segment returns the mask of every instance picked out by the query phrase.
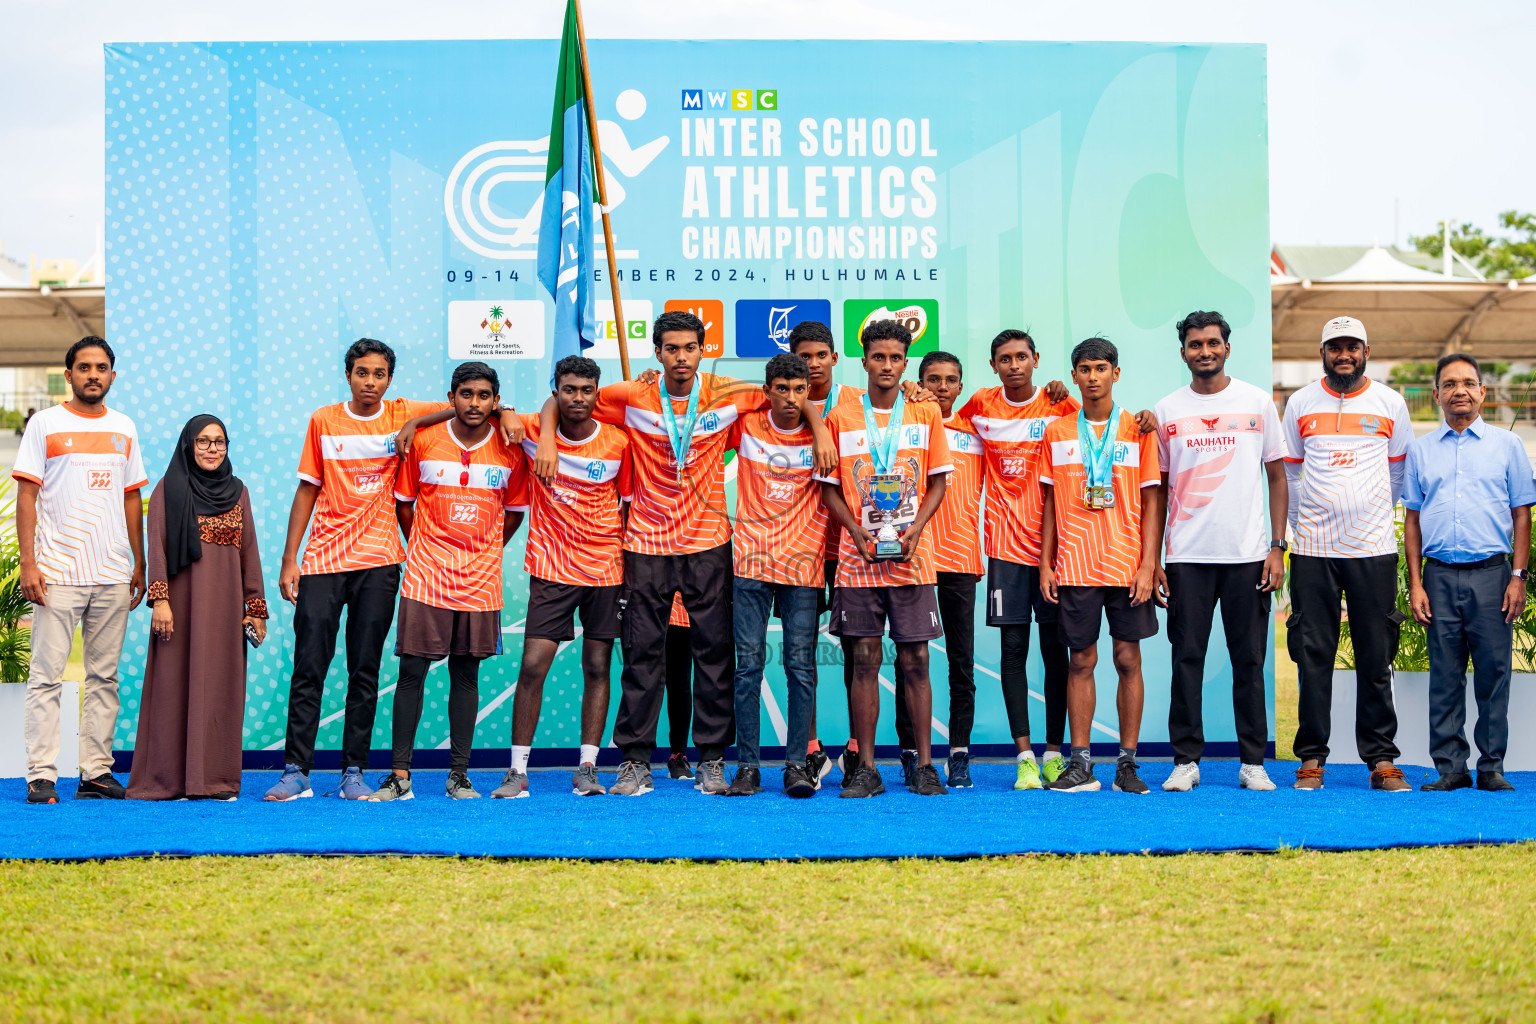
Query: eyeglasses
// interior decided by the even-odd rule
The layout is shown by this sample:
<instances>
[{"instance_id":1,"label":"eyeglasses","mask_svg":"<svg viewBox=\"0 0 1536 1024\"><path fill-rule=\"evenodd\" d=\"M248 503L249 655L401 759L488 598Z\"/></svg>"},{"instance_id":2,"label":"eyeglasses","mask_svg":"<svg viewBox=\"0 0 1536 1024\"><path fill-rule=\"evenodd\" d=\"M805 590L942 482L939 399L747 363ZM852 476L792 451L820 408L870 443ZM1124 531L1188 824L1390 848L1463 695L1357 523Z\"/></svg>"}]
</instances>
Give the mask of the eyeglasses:
<instances>
[{"instance_id":1,"label":"eyeglasses","mask_svg":"<svg viewBox=\"0 0 1536 1024\"><path fill-rule=\"evenodd\" d=\"M461 466L464 467L461 472L460 481L460 485L464 487L468 487L470 476L469 472L470 460L470 452L467 450L461 450Z\"/></svg>"},{"instance_id":2,"label":"eyeglasses","mask_svg":"<svg viewBox=\"0 0 1536 1024\"><path fill-rule=\"evenodd\" d=\"M216 439L200 438L194 439L195 448L199 451L218 451L222 452L228 450L228 440L222 438Z\"/></svg>"}]
</instances>

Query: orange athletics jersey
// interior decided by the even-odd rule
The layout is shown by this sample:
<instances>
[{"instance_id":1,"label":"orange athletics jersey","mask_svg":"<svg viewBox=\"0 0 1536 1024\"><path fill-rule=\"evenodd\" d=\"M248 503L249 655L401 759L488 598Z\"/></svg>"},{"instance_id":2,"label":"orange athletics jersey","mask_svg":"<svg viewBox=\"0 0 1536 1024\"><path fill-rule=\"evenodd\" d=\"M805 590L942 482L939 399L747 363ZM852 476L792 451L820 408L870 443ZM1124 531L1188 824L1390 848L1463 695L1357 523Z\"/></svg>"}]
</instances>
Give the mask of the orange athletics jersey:
<instances>
[{"instance_id":1,"label":"orange athletics jersey","mask_svg":"<svg viewBox=\"0 0 1536 1024\"><path fill-rule=\"evenodd\" d=\"M502 608L502 541L504 513L523 490L526 459L522 452L504 445L497 429L475 446L466 448L450 430L454 420L419 431L410 455L402 460L394 490L397 500L416 503L400 595L433 607L461 611L494 611Z\"/></svg>"},{"instance_id":2,"label":"orange athletics jersey","mask_svg":"<svg viewBox=\"0 0 1536 1024\"><path fill-rule=\"evenodd\" d=\"M675 626L685 628L690 628L690 621L686 611L681 601L680 592L674 594L674 598L669 617L669 626Z\"/></svg>"},{"instance_id":3,"label":"orange athletics jersey","mask_svg":"<svg viewBox=\"0 0 1536 1024\"><path fill-rule=\"evenodd\" d=\"M980 549L980 502L984 474L982 444L971 423L956 412L943 422L954 470L948 477L943 501L925 530L931 538L936 572L981 574L983 570Z\"/></svg>"},{"instance_id":4,"label":"orange athletics jersey","mask_svg":"<svg viewBox=\"0 0 1536 1024\"><path fill-rule=\"evenodd\" d=\"M559 462L555 481L548 486L527 470L521 473L522 493L514 496L513 503L530 511L524 568L533 577L556 583L592 587L622 584L622 520L619 506L631 497L630 444L622 429L596 422L596 431L583 442L573 442L556 430L556 445ZM530 466L536 452L539 435L538 415L519 415L526 434L521 448Z\"/></svg>"},{"instance_id":5,"label":"orange athletics jersey","mask_svg":"<svg viewBox=\"0 0 1536 1024\"><path fill-rule=\"evenodd\" d=\"M812 433L803 422L797 431L785 434L774 426L769 410L748 413L738 421L733 442L737 451L737 501L733 551L735 576L786 585L824 587L823 546L828 515L821 501L821 484L812 479L814 468Z\"/></svg>"},{"instance_id":6,"label":"orange athletics jersey","mask_svg":"<svg viewBox=\"0 0 1536 1024\"><path fill-rule=\"evenodd\" d=\"M1141 434L1134 415L1122 409L1115 429L1112 478L1115 507L1099 510L1086 508L1084 497L1087 480L1078 438L1077 415L1062 416L1045 430L1046 447L1040 466L1040 482L1052 485L1057 538L1054 565L1058 584L1072 586L1129 586L1140 567L1142 550L1141 523L1143 489L1161 484L1155 434Z\"/></svg>"},{"instance_id":7,"label":"orange athletics jersey","mask_svg":"<svg viewBox=\"0 0 1536 1024\"><path fill-rule=\"evenodd\" d=\"M855 408L861 408L860 401L865 389L834 383L827 399L811 403L823 421L828 413L828 398L832 400L832 409L850 404ZM842 528L834 518L828 515L823 555L824 562L837 560L841 540Z\"/></svg>"},{"instance_id":8,"label":"orange athletics jersey","mask_svg":"<svg viewBox=\"0 0 1536 1024\"><path fill-rule=\"evenodd\" d=\"M958 414L970 421L984 448L986 497L985 522L985 554L990 558L1031 566L1038 564L1043 520L1043 500L1038 480L1047 427L1059 417L1074 417L1081 406L1070 395L1060 403L1051 403L1044 388L1038 388L1030 399L1018 405L1008 400L1002 386L979 389L961 408Z\"/></svg>"},{"instance_id":9,"label":"orange athletics jersey","mask_svg":"<svg viewBox=\"0 0 1536 1024\"><path fill-rule=\"evenodd\" d=\"M320 408L311 417L297 473L300 479L320 487L301 563L301 574L344 572L400 563L404 557L391 491L399 464L395 444L396 433L411 419L449 408L444 402L422 402L400 398L382 401L380 411L367 419L353 415L345 402Z\"/></svg>"},{"instance_id":10,"label":"orange athletics jersey","mask_svg":"<svg viewBox=\"0 0 1536 1024\"><path fill-rule=\"evenodd\" d=\"M147 482L135 426L128 416L102 406L98 416L82 416L59 404L34 413L23 435L12 473L14 479L39 484L34 554L39 571L47 583L62 586L94 586L130 584L135 562L126 527L125 495L140 490Z\"/></svg>"},{"instance_id":11,"label":"orange athletics jersey","mask_svg":"<svg viewBox=\"0 0 1536 1024\"><path fill-rule=\"evenodd\" d=\"M594 412L596 420L624 428L630 441L633 470L633 500L623 549L645 554L681 554L709 550L729 542L731 535L724 488L724 459L738 415L766 407L767 400L760 387L732 378L700 373L694 385L700 389L697 418L686 456L684 482L679 484L671 443L661 411L661 381L647 385L634 381L617 382L601 388ZM681 426L688 402L686 398L672 400L674 412Z\"/></svg>"},{"instance_id":12,"label":"orange athletics jersey","mask_svg":"<svg viewBox=\"0 0 1536 1024\"><path fill-rule=\"evenodd\" d=\"M930 476L952 472L951 455L936 403L905 403L893 472L905 477L912 492L898 515L907 515L919 507L927 491ZM932 584L936 581L933 552L932 521L923 531L911 562L884 560L868 564L845 531L840 542L837 587L872 587ZM862 403L837 406L825 422L829 431L838 442L839 460L836 476L815 478L838 485L851 512L857 517L865 503L863 493L875 472L867 445ZM876 428L887 427L890 415L889 411L874 410Z\"/></svg>"}]
</instances>

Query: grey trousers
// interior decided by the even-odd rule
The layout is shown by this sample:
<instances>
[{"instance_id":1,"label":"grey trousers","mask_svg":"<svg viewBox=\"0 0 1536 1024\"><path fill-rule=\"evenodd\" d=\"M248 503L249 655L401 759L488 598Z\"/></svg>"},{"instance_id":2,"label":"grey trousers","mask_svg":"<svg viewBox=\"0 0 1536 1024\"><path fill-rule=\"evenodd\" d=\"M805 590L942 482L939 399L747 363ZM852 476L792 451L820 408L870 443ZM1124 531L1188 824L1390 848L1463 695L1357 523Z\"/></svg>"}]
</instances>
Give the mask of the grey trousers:
<instances>
[{"instance_id":1,"label":"grey trousers","mask_svg":"<svg viewBox=\"0 0 1536 1024\"><path fill-rule=\"evenodd\" d=\"M79 765L82 778L91 779L112 771L114 731L119 710L118 669L129 613L130 587L126 584L75 587L49 584L44 605L34 607L24 737L27 753L27 780L57 780L56 762L59 755L62 678L71 651L77 623L82 627L85 680L81 690Z\"/></svg>"},{"instance_id":2,"label":"grey trousers","mask_svg":"<svg viewBox=\"0 0 1536 1024\"><path fill-rule=\"evenodd\" d=\"M1473 667L1473 683L1478 715L1473 737L1480 752L1478 770L1502 770L1508 739L1507 717L1512 657L1512 629L1501 610L1502 598L1511 576L1508 564L1475 569L1456 569L1426 561L1423 578L1432 616L1428 630L1430 751L1438 772L1466 772L1470 749L1464 733L1466 709L1466 674L1469 656Z\"/></svg>"}]
</instances>

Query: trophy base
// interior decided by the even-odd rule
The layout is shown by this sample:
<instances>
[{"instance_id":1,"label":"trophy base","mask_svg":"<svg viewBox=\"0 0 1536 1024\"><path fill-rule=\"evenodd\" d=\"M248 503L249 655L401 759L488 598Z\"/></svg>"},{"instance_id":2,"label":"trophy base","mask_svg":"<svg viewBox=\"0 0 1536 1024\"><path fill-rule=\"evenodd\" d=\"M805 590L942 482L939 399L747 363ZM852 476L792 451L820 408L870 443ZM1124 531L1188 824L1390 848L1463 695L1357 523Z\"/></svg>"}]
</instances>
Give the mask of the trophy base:
<instances>
[{"instance_id":1,"label":"trophy base","mask_svg":"<svg viewBox=\"0 0 1536 1024\"><path fill-rule=\"evenodd\" d=\"M879 540L874 545L874 557L878 560L889 560L900 559L902 555L902 544L900 540L887 541Z\"/></svg>"}]
</instances>

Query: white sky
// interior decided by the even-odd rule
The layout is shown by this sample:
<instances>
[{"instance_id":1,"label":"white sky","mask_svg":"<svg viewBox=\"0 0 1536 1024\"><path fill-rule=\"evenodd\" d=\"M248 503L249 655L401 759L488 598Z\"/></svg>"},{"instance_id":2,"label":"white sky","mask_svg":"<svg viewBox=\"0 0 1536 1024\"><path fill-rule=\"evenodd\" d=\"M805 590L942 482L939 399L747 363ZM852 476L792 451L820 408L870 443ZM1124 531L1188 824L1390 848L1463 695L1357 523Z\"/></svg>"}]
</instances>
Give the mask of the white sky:
<instances>
[{"instance_id":1,"label":"white sky","mask_svg":"<svg viewBox=\"0 0 1536 1024\"><path fill-rule=\"evenodd\" d=\"M1255 3L1244 0L1091 0L972 0L964 4L913 0L585 0L584 19L592 37L1002 39L1263 42L1269 47L1272 236L1279 242L1364 244L1394 240L1394 201L1400 202L1402 234L1427 232L1446 215L1492 227L1500 209L1536 207L1536 78L1529 70L1536 34L1536 2L1346 0ZM0 241L10 255L89 257L103 210L103 43L107 41L557 37L565 0L372 0L270 0L236 4L158 0L0 0Z\"/></svg>"}]
</instances>

